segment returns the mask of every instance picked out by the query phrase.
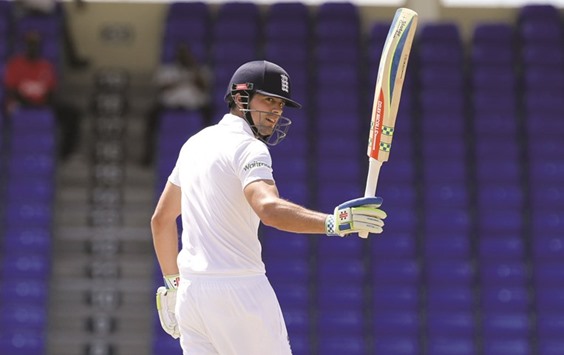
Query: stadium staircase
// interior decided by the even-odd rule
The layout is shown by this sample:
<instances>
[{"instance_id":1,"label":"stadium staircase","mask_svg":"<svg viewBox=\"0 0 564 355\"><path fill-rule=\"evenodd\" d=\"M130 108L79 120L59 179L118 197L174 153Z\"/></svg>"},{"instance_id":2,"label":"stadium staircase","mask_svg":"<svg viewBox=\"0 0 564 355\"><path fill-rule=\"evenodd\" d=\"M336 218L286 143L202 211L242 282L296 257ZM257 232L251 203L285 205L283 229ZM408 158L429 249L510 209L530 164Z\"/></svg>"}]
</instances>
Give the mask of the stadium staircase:
<instances>
[{"instance_id":1,"label":"stadium staircase","mask_svg":"<svg viewBox=\"0 0 564 355\"><path fill-rule=\"evenodd\" d=\"M65 355L87 354L91 355L126 354L150 354L153 311L153 297L154 261L149 224L154 195L153 172L138 165L140 150L139 145L147 99L145 78L125 75L119 69L103 72L68 72L65 89L84 110L81 144L78 153L59 166L57 178L57 190L49 314L48 354Z\"/></svg>"}]
</instances>

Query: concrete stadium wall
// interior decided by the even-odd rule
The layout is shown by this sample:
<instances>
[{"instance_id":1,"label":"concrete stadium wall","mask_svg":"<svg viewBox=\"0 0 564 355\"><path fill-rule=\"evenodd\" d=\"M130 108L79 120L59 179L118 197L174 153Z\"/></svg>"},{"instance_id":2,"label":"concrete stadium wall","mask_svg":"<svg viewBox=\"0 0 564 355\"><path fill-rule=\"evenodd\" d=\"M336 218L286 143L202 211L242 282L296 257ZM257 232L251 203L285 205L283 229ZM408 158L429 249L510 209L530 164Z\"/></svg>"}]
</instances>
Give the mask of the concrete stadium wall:
<instances>
[{"instance_id":1,"label":"concrete stadium wall","mask_svg":"<svg viewBox=\"0 0 564 355\"><path fill-rule=\"evenodd\" d=\"M111 66L123 66L133 72L152 72L159 61L162 22L168 9L166 3L98 2L88 2L86 8L80 10L72 3L65 3L64 5L78 50L91 59L96 67ZM515 22L518 8L446 8L440 5L439 0L407 0L405 6L416 10L420 15L420 23L440 21L454 21L459 23L462 34L468 40L475 23L483 21L492 21ZM377 21L390 21L397 7L361 6L361 14L364 31L369 31L371 24ZM210 4L213 10L218 4ZM311 5L313 12L316 5ZM260 6L266 10L265 5Z\"/></svg>"}]
</instances>

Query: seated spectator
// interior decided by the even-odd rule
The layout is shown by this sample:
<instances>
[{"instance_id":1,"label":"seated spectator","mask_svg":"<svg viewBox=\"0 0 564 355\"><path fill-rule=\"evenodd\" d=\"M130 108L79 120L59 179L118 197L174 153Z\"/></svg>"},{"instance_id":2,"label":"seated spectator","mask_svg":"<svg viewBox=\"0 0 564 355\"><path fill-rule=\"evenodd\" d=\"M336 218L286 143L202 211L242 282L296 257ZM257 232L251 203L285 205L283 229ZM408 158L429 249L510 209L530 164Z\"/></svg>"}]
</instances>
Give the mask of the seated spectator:
<instances>
[{"instance_id":1,"label":"seated spectator","mask_svg":"<svg viewBox=\"0 0 564 355\"><path fill-rule=\"evenodd\" d=\"M29 107L33 108L46 107L52 108L57 118L59 128L61 132L60 155L64 160L75 151L78 142L80 123L80 112L72 105L63 101L56 96L57 76L54 64L41 56L41 36L36 32L29 32L24 35L25 47L24 53L15 55L6 62L4 81L5 91L5 111L8 116L19 107Z\"/></svg>"},{"instance_id":2,"label":"seated spectator","mask_svg":"<svg viewBox=\"0 0 564 355\"><path fill-rule=\"evenodd\" d=\"M157 100L151 109L147 117L145 137L146 141L145 150L143 157L143 165L149 165L152 163L160 115L167 109L192 110L201 110L208 124L209 123L210 97L210 72L206 66L200 65L188 46L184 43L179 43L176 49L175 57L173 62L164 64L159 68L155 74L154 81L158 91L158 96Z\"/></svg>"}]
</instances>

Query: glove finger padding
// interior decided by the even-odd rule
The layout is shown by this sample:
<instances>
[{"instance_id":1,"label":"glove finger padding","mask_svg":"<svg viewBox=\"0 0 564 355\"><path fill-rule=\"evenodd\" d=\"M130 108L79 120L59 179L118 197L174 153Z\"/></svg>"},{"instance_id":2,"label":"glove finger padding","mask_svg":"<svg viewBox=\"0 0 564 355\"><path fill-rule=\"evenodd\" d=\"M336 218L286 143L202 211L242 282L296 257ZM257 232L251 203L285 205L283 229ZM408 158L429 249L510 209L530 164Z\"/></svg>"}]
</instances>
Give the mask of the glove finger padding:
<instances>
[{"instance_id":1,"label":"glove finger padding","mask_svg":"<svg viewBox=\"0 0 564 355\"><path fill-rule=\"evenodd\" d=\"M179 329L175 314L176 296L176 290L171 290L164 287L158 287L156 295L156 302L159 319L162 327L164 331L176 339L180 337Z\"/></svg>"}]
</instances>

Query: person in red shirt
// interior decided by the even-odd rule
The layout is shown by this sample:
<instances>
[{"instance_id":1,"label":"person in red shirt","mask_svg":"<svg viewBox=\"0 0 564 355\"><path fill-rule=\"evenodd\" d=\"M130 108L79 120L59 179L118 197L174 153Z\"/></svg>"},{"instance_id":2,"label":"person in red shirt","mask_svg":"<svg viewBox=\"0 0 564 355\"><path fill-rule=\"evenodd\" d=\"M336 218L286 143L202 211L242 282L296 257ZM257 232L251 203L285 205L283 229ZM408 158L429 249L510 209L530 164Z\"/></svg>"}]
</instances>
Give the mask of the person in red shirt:
<instances>
[{"instance_id":1,"label":"person in red shirt","mask_svg":"<svg viewBox=\"0 0 564 355\"><path fill-rule=\"evenodd\" d=\"M5 102L5 111L8 116L20 107L52 107L58 120L62 138L60 146L60 155L64 160L75 150L78 140L80 113L73 105L60 100L56 97L57 81L57 75L55 67L51 62L41 56L41 36L36 32L29 32L24 36L25 45L24 53L17 54L8 60L5 70L4 83L6 93Z\"/></svg>"}]
</instances>

